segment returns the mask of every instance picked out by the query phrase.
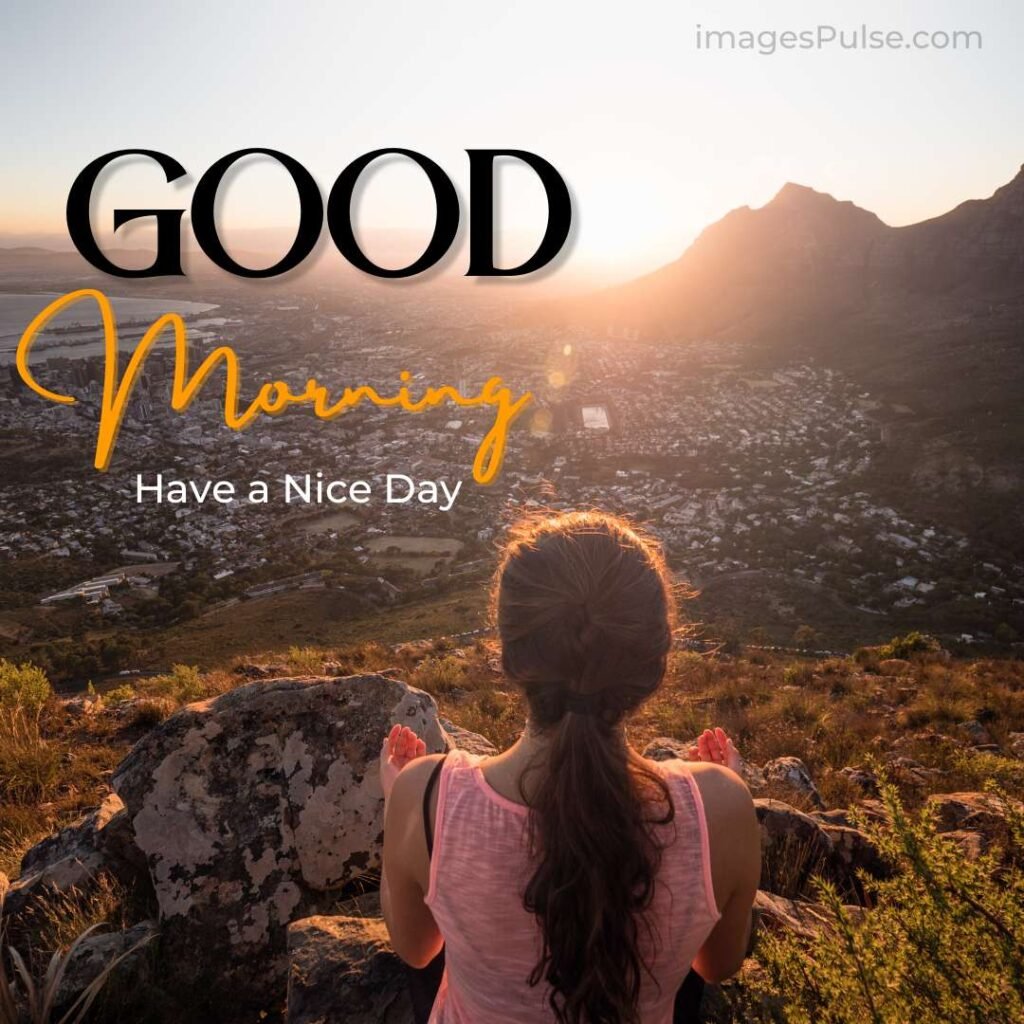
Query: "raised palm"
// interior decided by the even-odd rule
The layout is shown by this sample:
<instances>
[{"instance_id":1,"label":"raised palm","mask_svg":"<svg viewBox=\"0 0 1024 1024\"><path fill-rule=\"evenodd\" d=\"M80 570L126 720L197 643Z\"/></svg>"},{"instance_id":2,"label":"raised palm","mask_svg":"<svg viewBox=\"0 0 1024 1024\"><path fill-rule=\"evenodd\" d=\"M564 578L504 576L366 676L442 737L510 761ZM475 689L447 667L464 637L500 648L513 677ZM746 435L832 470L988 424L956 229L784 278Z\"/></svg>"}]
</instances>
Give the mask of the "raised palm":
<instances>
[{"instance_id":1,"label":"raised palm","mask_svg":"<svg viewBox=\"0 0 1024 1024\"><path fill-rule=\"evenodd\" d=\"M705 730L697 739L697 743L688 750L688 760L709 762L723 765L740 775L744 763L742 757L731 739L722 728L718 727Z\"/></svg>"},{"instance_id":2,"label":"raised palm","mask_svg":"<svg viewBox=\"0 0 1024 1024\"><path fill-rule=\"evenodd\" d=\"M385 798L389 797L396 777L409 762L425 755L426 749L424 741L410 728L396 724L384 738L380 755L380 782Z\"/></svg>"}]
</instances>

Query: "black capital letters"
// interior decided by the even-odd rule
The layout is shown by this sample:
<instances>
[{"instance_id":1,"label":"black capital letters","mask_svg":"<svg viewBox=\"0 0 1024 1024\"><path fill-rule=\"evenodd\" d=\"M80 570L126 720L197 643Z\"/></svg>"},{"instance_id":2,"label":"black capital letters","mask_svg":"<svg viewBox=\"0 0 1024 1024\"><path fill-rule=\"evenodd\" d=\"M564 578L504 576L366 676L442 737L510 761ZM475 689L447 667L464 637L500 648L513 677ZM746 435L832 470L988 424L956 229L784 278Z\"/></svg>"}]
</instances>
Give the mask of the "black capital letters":
<instances>
[{"instance_id":1,"label":"black capital letters","mask_svg":"<svg viewBox=\"0 0 1024 1024\"><path fill-rule=\"evenodd\" d=\"M69 192L66 207L66 221L71 239L82 256L98 270L117 277L128 278L140 278L168 275L184 276L180 258L180 221L184 211L180 209L115 210L113 217L114 231L128 221L148 216L155 217L157 228L157 250L155 260L149 267L138 269L124 269L113 264L100 249L91 228L90 215L91 196L100 172L112 161L123 156L139 155L154 159L165 173L167 182L175 181L187 173L184 167L170 156L157 151L138 149L127 149L108 153L90 162L77 176Z\"/></svg>"},{"instance_id":2,"label":"black capital letters","mask_svg":"<svg viewBox=\"0 0 1024 1024\"><path fill-rule=\"evenodd\" d=\"M565 244L571 226L572 206L568 188L559 173L548 161L536 154L524 150L467 149L470 161L470 258L467 276L519 276L534 272L552 260ZM498 268L494 266L493 240L494 198L493 160L498 156L514 157L529 165L539 177L546 194L548 205L548 219L544 235L534 255L516 268Z\"/></svg>"},{"instance_id":3,"label":"black capital letters","mask_svg":"<svg viewBox=\"0 0 1024 1024\"><path fill-rule=\"evenodd\" d=\"M328 200L327 215L328 228L337 248L353 266L371 275L386 278L404 278L423 272L438 262L448 250L457 235L460 218L459 200L455 187L445 173L434 161L414 151L400 148L388 148L370 152L356 159L343 170L332 187ZM403 268L393 269L382 268L370 261L359 247L351 223L351 199L356 184L361 174L372 161L389 154L397 154L410 158L424 170L434 192L436 209L435 227L429 243L421 256L411 264Z\"/></svg>"},{"instance_id":4,"label":"black capital letters","mask_svg":"<svg viewBox=\"0 0 1024 1024\"><path fill-rule=\"evenodd\" d=\"M305 167L289 155L268 148L248 148L228 154L216 161L200 178L193 195L191 214L193 232L200 247L211 261L221 268L236 275L251 278L268 278L287 272L302 262L314 248L319 237L323 218L323 203L317 184ZM229 255L220 240L215 221L215 207L216 195L224 175L235 162L243 157L256 154L267 155L281 163L290 174L298 192L300 203L300 217L296 237L290 249L278 263L264 269L253 269L242 266Z\"/></svg>"}]
</instances>

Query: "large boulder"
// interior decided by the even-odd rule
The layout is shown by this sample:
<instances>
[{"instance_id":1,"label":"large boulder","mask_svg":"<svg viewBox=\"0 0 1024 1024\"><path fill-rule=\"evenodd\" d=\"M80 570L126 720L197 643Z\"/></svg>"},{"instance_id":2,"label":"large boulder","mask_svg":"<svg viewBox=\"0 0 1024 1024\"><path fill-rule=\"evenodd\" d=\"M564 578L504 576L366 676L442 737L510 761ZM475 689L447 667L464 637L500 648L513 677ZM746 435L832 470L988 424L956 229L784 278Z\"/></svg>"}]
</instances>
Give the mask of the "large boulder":
<instances>
[{"instance_id":1,"label":"large boulder","mask_svg":"<svg viewBox=\"0 0 1024 1024\"><path fill-rule=\"evenodd\" d=\"M408 991L405 967L390 949L386 927L379 917L317 916L296 921L289 925L287 934L289 961L287 1015L287 1024L333 1024L344 1021L348 1024L413 1024L413 1010Z\"/></svg>"},{"instance_id":2,"label":"large boulder","mask_svg":"<svg viewBox=\"0 0 1024 1024\"><path fill-rule=\"evenodd\" d=\"M77 822L44 839L27 851L21 862L19 877L11 884L5 903L5 913L9 916L18 916L36 899L56 892L66 893L73 888L84 889L100 874L109 874L131 887L146 879L146 861L135 847L130 818L120 798L111 793L97 809L87 814Z\"/></svg>"},{"instance_id":3,"label":"large boulder","mask_svg":"<svg viewBox=\"0 0 1024 1024\"><path fill-rule=\"evenodd\" d=\"M768 892L793 899L807 895L811 878L817 875L832 877L839 862L833 842L823 826L811 816L784 802L772 799L755 799L754 803L761 834L762 874L759 888Z\"/></svg>"},{"instance_id":4,"label":"large boulder","mask_svg":"<svg viewBox=\"0 0 1024 1024\"><path fill-rule=\"evenodd\" d=\"M433 753L448 747L432 697L393 679L369 675L344 678L309 677L253 683L181 710L142 739L117 770L112 783L131 816L136 843L147 857L160 911L164 961L195 990L208 982L220 1005L239 1014L281 996L286 983L285 930L290 921L325 912L347 885L380 868L383 802L377 775L381 739L395 722L413 727Z\"/></svg>"},{"instance_id":5,"label":"large boulder","mask_svg":"<svg viewBox=\"0 0 1024 1024\"><path fill-rule=\"evenodd\" d=\"M812 892L811 879L821 877L835 884L843 895L856 902L862 900L864 894L858 871L865 871L877 877L886 877L890 871L866 835L851 825L846 817L842 825L833 820L836 815L811 816L777 799L755 799L754 804L761 831L762 873L759 889L790 899L806 899Z\"/></svg>"}]
</instances>

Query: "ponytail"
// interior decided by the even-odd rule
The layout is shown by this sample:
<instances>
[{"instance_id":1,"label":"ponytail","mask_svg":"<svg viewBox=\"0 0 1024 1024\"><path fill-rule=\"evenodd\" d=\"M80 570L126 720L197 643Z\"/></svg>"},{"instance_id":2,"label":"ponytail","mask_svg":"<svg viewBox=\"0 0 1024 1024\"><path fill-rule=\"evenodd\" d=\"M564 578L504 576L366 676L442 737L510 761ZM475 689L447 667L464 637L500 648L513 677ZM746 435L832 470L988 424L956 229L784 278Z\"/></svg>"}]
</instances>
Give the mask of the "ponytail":
<instances>
[{"instance_id":1,"label":"ponytail","mask_svg":"<svg viewBox=\"0 0 1024 1024\"><path fill-rule=\"evenodd\" d=\"M671 606L666 571L656 548L620 520L594 513L566 515L520 526L506 549L496 585L496 606L504 671L523 686L530 712L530 726L547 738L542 762L530 767L520 784L529 807L529 845L534 869L523 895L524 907L538 918L543 940L541 954L528 982L549 987L549 1004L559 1024L639 1024L638 1005L643 975L651 974L640 947L662 854L653 826L670 822L675 812L664 780L627 746L621 720L660 685L671 640Z\"/></svg>"}]
</instances>

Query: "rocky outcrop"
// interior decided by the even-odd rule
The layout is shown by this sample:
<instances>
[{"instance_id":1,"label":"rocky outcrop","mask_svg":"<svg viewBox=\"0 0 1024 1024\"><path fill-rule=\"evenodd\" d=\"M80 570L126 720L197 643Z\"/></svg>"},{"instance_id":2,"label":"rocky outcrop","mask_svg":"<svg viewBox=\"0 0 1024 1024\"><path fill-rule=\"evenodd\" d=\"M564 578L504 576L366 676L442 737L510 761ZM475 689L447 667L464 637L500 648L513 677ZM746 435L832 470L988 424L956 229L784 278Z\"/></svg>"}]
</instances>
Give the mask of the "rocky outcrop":
<instances>
[{"instance_id":1,"label":"rocky outcrop","mask_svg":"<svg viewBox=\"0 0 1024 1024\"><path fill-rule=\"evenodd\" d=\"M808 801L817 809L824 809L824 802L804 762L798 758L789 756L774 759L766 763L762 770L768 784Z\"/></svg>"},{"instance_id":2,"label":"rocky outcrop","mask_svg":"<svg viewBox=\"0 0 1024 1024\"><path fill-rule=\"evenodd\" d=\"M753 911L754 927L777 932L785 932L812 941L818 937L824 929L829 928L832 917L829 911L821 904L800 900L789 899L760 889L756 894ZM853 918L859 920L865 911L858 905L846 905L845 910Z\"/></svg>"},{"instance_id":3,"label":"rocky outcrop","mask_svg":"<svg viewBox=\"0 0 1024 1024\"><path fill-rule=\"evenodd\" d=\"M378 766L381 739L394 722L411 726L435 753L449 745L438 722L436 705L429 695L390 678L370 675L343 679L318 677L254 683L183 709L143 738L115 773L113 784L131 818L136 843L147 859L159 906L166 963L191 985L202 985L208 976L216 976L217 991L235 1007L266 1006L285 983L285 930L290 921L324 912L346 885L379 868L382 821Z\"/></svg>"},{"instance_id":4,"label":"rocky outcrop","mask_svg":"<svg viewBox=\"0 0 1024 1024\"><path fill-rule=\"evenodd\" d=\"M889 869L868 837L853 826L848 816L810 815L780 801L771 799L755 799L754 804L761 832L762 868L760 889L791 899L799 899L807 895L812 877L819 876L832 882L847 896L859 900L864 892L857 872L864 871L876 877L888 877Z\"/></svg>"},{"instance_id":5,"label":"rocky outcrop","mask_svg":"<svg viewBox=\"0 0 1024 1024\"><path fill-rule=\"evenodd\" d=\"M864 795L877 798L880 792L878 775L870 769L858 766L847 766L839 770L839 774Z\"/></svg>"},{"instance_id":6,"label":"rocky outcrop","mask_svg":"<svg viewBox=\"0 0 1024 1024\"><path fill-rule=\"evenodd\" d=\"M407 990L405 968L389 947L386 926L379 917L317 916L293 922L288 928L287 941L289 962L287 1008L287 1024L333 1024L344 1021L348 1024L413 1024L412 1006Z\"/></svg>"},{"instance_id":7,"label":"rocky outcrop","mask_svg":"<svg viewBox=\"0 0 1024 1024\"><path fill-rule=\"evenodd\" d=\"M130 819L120 798L111 793L99 808L31 848L22 859L19 876L10 886L5 903L5 914L14 917L25 910L34 899L55 891L66 892L74 888L83 889L101 873L108 874L132 887L147 880L145 859L135 846Z\"/></svg>"},{"instance_id":8,"label":"rocky outcrop","mask_svg":"<svg viewBox=\"0 0 1024 1024\"><path fill-rule=\"evenodd\" d=\"M1007 832L1006 814L1008 809L1003 799L990 793L980 792L959 792L957 793L931 795L927 801L927 806L934 816L937 830L942 833L959 833L966 832L981 835L985 849L994 841L1003 839Z\"/></svg>"},{"instance_id":9,"label":"rocky outcrop","mask_svg":"<svg viewBox=\"0 0 1024 1024\"><path fill-rule=\"evenodd\" d=\"M446 741L446 748L451 749L460 749L472 754L483 756L493 756L499 752L493 743L482 736L465 729L453 723L448 719L442 718L440 722Z\"/></svg>"}]
</instances>

